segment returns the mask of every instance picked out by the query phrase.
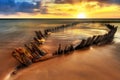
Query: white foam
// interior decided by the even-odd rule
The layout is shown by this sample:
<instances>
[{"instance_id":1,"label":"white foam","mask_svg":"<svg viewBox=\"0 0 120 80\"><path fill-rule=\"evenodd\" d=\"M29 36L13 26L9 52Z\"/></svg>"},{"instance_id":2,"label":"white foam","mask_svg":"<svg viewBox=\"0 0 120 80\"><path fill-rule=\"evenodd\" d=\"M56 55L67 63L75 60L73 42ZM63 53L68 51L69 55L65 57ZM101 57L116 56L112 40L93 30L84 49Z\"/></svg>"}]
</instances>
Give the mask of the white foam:
<instances>
[{"instance_id":1,"label":"white foam","mask_svg":"<svg viewBox=\"0 0 120 80\"><path fill-rule=\"evenodd\" d=\"M3 80L10 80L11 75L12 71L8 73Z\"/></svg>"}]
</instances>

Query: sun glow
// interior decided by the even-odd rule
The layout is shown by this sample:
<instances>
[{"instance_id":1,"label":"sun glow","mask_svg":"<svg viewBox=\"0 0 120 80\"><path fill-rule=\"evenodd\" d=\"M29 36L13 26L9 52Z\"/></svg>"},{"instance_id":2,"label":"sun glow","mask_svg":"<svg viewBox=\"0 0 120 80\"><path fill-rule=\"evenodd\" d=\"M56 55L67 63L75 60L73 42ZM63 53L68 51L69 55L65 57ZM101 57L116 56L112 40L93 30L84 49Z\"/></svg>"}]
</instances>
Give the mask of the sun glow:
<instances>
[{"instance_id":1,"label":"sun glow","mask_svg":"<svg viewBox=\"0 0 120 80\"><path fill-rule=\"evenodd\" d=\"M77 18L87 18L85 13L81 13L79 14L78 14Z\"/></svg>"}]
</instances>

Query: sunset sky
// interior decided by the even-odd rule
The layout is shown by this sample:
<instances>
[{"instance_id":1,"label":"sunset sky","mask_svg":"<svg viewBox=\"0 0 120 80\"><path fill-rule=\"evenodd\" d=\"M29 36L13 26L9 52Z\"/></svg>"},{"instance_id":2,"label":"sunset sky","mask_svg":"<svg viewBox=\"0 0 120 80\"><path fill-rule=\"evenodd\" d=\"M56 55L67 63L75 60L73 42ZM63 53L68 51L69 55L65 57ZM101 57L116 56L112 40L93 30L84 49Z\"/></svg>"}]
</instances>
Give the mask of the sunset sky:
<instances>
[{"instance_id":1,"label":"sunset sky","mask_svg":"<svg viewBox=\"0 0 120 80\"><path fill-rule=\"evenodd\" d=\"M0 10L0 18L120 18L120 1L118 0L64 0L63 3L54 3L55 0L34 0L35 1L39 1L39 2L41 1L41 3L40 7L36 9L35 7L31 8L30 7L31 12L26 12L28 11L26 10L30 8L25 9L26 11L19 11L13 10L13 13L12 10L5 12ZM29 0L15 0L15 2L21 2L21 3L25 1L31 4L36 5L36 3L31 0L27 1ZM6 8L5 6L2 8ZM14 8L13 6L12 8Z\"/></svg>"}]
</instances>

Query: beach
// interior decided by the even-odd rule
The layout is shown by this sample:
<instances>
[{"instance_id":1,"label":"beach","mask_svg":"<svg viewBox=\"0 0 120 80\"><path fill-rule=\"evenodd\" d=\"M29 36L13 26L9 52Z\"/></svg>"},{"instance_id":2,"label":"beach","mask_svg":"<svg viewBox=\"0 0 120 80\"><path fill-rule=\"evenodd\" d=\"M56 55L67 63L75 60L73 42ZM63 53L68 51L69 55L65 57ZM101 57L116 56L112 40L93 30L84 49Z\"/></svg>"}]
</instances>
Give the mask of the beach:
<instances>
[{"instance_id":1,"label":"beach","mask_svg":"<svg viewBox=\"0 0 120 80\"><path fill-rule=\"evenodd\" d=\"M11 55L12 51L16 48L19 47L23 47L25 43L26 44L30 42L34 36L35 36L34 31L39 30L43 30L48 28L55 27L60 25L70 23L75 21L58 20L54 21L47 20L45 21L37 20L38 21L30 20L0 20L0 65L1 63L0 72L0 80L41 80L39 79L46 80L68 80L66 79L73 80L100 80L119 80L120 78L119 73L120 75L120 55L119 51L120 45L120 23L110 23L116 26L118 26L118 30L116 34L114 39L114 43L101 46L91 46L91 47L87 49L77 50L73 52L73 53L69 55L65 55L57 57L44 61L36 63L33 64L28 67L17 72L16 75L11 75L18 63ZM65 44L69 43L69 41L74 42L74 40L76 40L84 38L91 36L95 34L104 34L106 29L105 27L101 26L100 27L101 23L80 23L80 25L76 27L78 28L71 27L70 29L55 33L54 33L49 37L47 41L43 47L47 46L47 50L51 50L50 52L54 50L54 48L52 49L50 48L55 47L60 43Z\"/></svg>"}]
</instances>

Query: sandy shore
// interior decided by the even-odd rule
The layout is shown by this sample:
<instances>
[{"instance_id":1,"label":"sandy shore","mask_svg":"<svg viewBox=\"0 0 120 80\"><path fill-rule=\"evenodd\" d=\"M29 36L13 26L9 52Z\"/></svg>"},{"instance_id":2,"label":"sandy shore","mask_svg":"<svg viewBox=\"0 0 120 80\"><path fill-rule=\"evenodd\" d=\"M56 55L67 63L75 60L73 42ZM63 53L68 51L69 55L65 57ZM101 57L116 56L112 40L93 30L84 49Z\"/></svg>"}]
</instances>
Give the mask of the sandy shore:
<instances>
[{"instance_id":1,"label":"sandy shore","mask_svg":"<svg viewBox=\"0 0 120 80\"><path fill-rule=\"evenodd\" d=\"M30 66L29 67L18 72L16 75L10 76L10 72L16 67L17 62L16 60L12 58L11 53L12 52L14 48L23 46L24 43L28 43L32 38L34 35L34 31L42 28L40 27L42 26L32 27L26 27L28 26L22 27L14 27L16 26L11 24L10 27L5 26L4 28L2 27L0 27L0 64L2 64L0 70L0 80L41 80L39 79L46 80L67 80L65 79L74 80L97 80L119 80L120 78L119 73L120 75L120 61L119 57L120 57L119 51L120 46L119 41L119 35L118 37L119 31L117 32L116 37L116 42L117 43L104 46L96 47L94 46L89 49L85 50L76 51L72 54L67 56L62 56L58 57L45 61L36 63ZM84 31L84 35L89 36L95 33L98 34L103 34L100 32L101 33L97 33L96 26L94 29L87 33L87 26L86 29L86 33L84 30L82 31L81 29L80 33L75 33L76 31L71 32L73 31L68 30L63 33L65 33L64 35L60 32L57 34L51 34L54 35L48 38L49 39L53 42L55 42L58 44L54 44L54 45L48 40L49 41L44 44L48 44L43 47L50 47L47 49L51 49L51 46L57 48L54 46L56 46L60 43L57 43L58 39L59 41L62 39L61 43L65 43L65 41L69 40L74 41L74 39L72 38L68 38L74 36L75 38L76 40L78 35ZM25 22L21 23L18 25L21 25ZM38 25L38 23L33 23L36 25ZM82 27L86 26L85 25L85 24L81 26ZM114 24L116 25L120 25L120 24ZM69 36L64 36L67 34ZM69 34L72 34L70 37ZM83 38L84 36L83 37L79 37L79 38ZM88 26L92 26L94 25L90 25ZM75 30L77 29L71 28ZM77 35L76 38L75 35L76 35Z\"/></svg>"}]
</instances>

